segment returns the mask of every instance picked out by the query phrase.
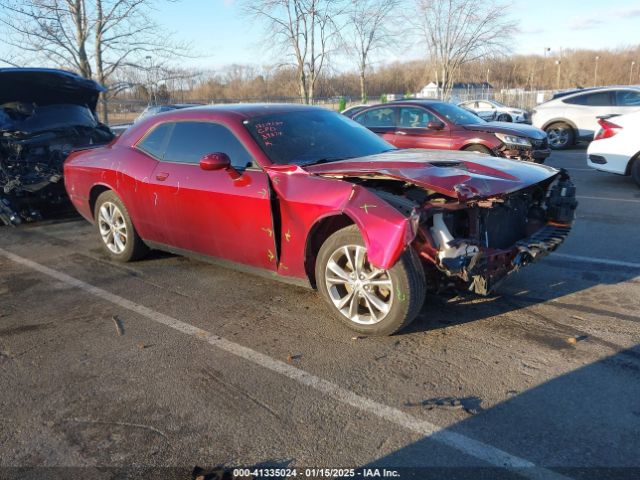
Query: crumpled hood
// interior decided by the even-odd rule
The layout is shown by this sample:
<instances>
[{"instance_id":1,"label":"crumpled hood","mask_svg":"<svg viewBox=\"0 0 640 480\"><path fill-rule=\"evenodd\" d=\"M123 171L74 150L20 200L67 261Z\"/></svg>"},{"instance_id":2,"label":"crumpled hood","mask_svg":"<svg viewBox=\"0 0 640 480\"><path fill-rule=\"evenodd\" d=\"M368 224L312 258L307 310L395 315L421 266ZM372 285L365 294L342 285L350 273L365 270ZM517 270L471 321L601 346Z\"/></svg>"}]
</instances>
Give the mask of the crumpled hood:
<instances>
[{"instance_id":1,"label":"crumpled hood","mask_svg":"<svg viewBox=\"0 0 640 480\"><path fill-rule=\"evenodd\" d=\"M519 124L508 122L499 122L489 122L481 124L466 125L462 128L472 131L479 131L495 133L500 133L525 137L540 140L546 137L546 133L542 130L533 126L525 124Z\"/></svg>"},{"instance_id":2,"label":"crumpled hood","mask_svg":"<svg viewBox=\"0 0 640 480\"><path fill-rule=\"evenodd\" d=\"M61 70L40 68L0 68L0 105L11 102L32 102L40 106L56 104L75 104L88 106L91 110L95 111L99 95L106 89L94 81L79 76L73 73Z\"/></svg>"},{"instance_id":3,"label":"crumpled hood","mask_svg":"<svg viewBox=\"0 0 640 480\"><path fill-rule=\"evenodd\" d=\"M306 171L312 174L327 176L368 177L383 177L402 181L455 198L462 200L487 197L510 193L546 180L557 174L558 170L547 166L512 160L498 158L473 152L411 149L407 150L395 150L380 154L341 161L303 167Z\"/></svg>"}]
</instances>

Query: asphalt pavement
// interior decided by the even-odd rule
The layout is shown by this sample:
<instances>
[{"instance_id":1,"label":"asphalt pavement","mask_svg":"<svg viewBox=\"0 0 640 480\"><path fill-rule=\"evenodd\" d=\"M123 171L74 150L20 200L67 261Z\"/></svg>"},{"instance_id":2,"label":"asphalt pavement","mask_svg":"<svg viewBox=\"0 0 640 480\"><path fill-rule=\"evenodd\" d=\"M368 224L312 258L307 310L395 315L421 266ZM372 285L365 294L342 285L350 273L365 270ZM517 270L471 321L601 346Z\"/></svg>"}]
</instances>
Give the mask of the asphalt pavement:
<instances>
[{"instance_id":1,"label":"asphalt pavement","mask_svg":"<svg viewBox=\"0 0 640 480\"><path fill-rule=\"evenodd\" d=\"M320 298L311 291L177 256L155 253L145 260L124 265L110 263L102 253L93 226L78 218L0 229L0 478L35 478L56 473L65 478L91 470L90 478L112 478L117 468L179 467L190 473L195 466L257 466L262 468L353 467L421 468L400 472L408 478L640 478L640 189L628 178L588 170L583 148L553 154L547 164L567 168L577 185L579 205L574 231L558 252L508 278L491 298L428 296L419 318L408 329L392 337L363 339L330 318ZM59 467L31 471L24 467ZM305 478L327 476L318 472Z\"/></svg>"}]
</instances>

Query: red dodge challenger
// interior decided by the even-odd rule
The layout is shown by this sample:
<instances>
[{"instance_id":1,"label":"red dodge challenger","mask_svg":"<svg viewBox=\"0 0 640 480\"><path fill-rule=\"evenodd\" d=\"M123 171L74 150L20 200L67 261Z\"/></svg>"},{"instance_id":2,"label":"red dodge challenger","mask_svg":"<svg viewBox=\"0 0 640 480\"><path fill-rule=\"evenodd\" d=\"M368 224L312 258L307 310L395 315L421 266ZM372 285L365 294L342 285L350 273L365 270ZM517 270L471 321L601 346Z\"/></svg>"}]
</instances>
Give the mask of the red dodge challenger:
<instances>
[{"instance_id":1,"label":"red dodge challenger","mask_svg":"<svg viewBox=\"0 0 640 480\"><path fill-rule=\"evenodd\" d=\"M349 327L364 334L390 335L410 323L420 311L427 290L454 288L486 294L509 273L557 248L569 233L576 209L575 190L567 174L549 167L471 153L397 149L361 125L337 113L316 107L289 105L232 105L192 108L156 115L132 127L109 145L73 152L64 165L65 186L74 205L84 217L95 224L106 254L118 262L139 259L151 248L220 262L318 289L332 312Z\"/></svg>"}]
</instances>

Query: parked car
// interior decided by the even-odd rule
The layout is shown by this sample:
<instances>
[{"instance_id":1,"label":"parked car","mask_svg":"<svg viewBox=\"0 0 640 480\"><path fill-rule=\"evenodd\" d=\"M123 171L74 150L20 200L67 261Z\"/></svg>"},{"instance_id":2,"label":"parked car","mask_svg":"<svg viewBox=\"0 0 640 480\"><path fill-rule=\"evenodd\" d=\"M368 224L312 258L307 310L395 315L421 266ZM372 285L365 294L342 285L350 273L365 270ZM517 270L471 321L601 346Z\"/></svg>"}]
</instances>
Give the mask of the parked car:
<instances>
[{"instance_id":1,"label":"parked car","mask_svg":"<svg viewBox=\"0 0 640 480\"><path fill-rule=\"evenodd\" d=\"M365 104L358 104L360 105L355 105L347 108L341 112L341 113L349 118L353 118L353 116L364 109L368 108L369 105Z\"/></svg>"},{"instance_id":2,"label":"parked car","mask_svg":"<svg viewBox=\"0 0 640 480\"><path fill-rule=\"evenodd\" d=\"M600 116L615 114L626 114L640 109L640 86L612 86L559 92L549 101L536 106L533 111L532 120L533 125L546 131L549 139L549 146L553 149L567 149L579 141L590 141L599 127L597 121Z\"/></svg>"},{"instance_id":3,"label":"parked car","mask_svg":"<svg viewBox=\"0 0 640 480\"><path fill-rule=\"evenodd\" d=\"M112 125L111 128L115 135L119 136L126 130L134 124L150 116L169 111L197 106L201 106L203 104L188 104L183 104L149 105L141 113L132 123Z\"/></svg>"},{"instance_id":4,"label":"parked car","mask_svg":"<svg viewBox=\"0 0 640 480\"><path fill-rule=\"evenodd\" d=\"M42 208L52 209L70 208L62 180L63 162L72 149L85 148L110 142L115 135L96 119L95 110L99 94L105 89L95 82L66 71L40 68L1 68L0 73L0 224L13 225L42 218Z\"/></svg>"},{"instance_id":5,"label":"parked car","mask_svg":"<svg viewBox=\"0 0 640 480\"><path fill-rule=\"evenodd\" d=\"M595 135L587 150L588 166L600 171L624 175L630 175L640 187L640 111L629 114L598 119L600 128Z\"/></svg>"},{"instance_id":6,"label":"parked car","mask_svg":"<svg viewBox=\"0 0 640 480\"><path fill-rule=\"evenodd\" d=\"M566 172L547 167L468 153L397 149L359 124L325 108L296 105L253 105L245 104L177 110L141 121L108 146L74 153L65 161L65 184L74 205L87 220L94 222L105 253L115 261L128 261L143 257L149 247L209 259L318 289L332 313L349 327L366 334L392 334L412 321L423 304L426 289L458 288L486 295L504 276L556 249L570 231L575 209L575 190Z\"/></svg>"},{"instance_id":7,"label":"parked car","mask_svg":"<svg viewBox=\"0 0 640 480\"><path fill-rule=\"evenodd\" d=\"M527 160L542 164L550 153L547 143L547 136L542 130L528 125L496 122L487 122L476 115L456 105L436 100L404 100L370 107L355 114L353 119L376 133L390 143L400 148L415 148L475 151L512 159Z\"/></svg>"},{"instance_id":8,"label":"parked car","mask_svg":"<svg viewBox=\"0 0 640 480\"><path fill-rule=\"evenodd\" d=\"M188 108L193 107L200 106L203 104L191 103L183 103L179 104L175 104L153 105L147 106L139 116L135 119L133 123L137 123L144 119L157 114L180 109Z\"/></svg>"},{"instance_id":9,"label":"parked car","mask_svg":"<svg viewBox=\"0 0 640 480\"><path fill-rule=\"evenodd\" d=\"M472 111L485 120L490 121L510 122L521 123L530 123L530 116L526 110L509 107L494 100L472 100L457 104L461 107Z\"/></svg>"}]
</instances>

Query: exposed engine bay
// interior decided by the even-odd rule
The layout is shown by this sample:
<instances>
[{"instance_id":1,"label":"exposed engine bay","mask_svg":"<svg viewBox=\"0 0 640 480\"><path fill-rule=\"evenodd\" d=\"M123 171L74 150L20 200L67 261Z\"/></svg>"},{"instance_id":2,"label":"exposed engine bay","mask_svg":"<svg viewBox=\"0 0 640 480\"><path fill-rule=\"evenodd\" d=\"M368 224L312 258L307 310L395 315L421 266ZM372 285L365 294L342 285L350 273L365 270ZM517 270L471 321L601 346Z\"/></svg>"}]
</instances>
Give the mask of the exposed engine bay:
<instances>
[{"instance_id":1,"label":"exposed engine bay","mask_svg":"<svg viewBox=\"0 0 640 480\"><path fill-rule=\"evenodd\" d=\"M73 149L108 143L114 137L109 128L98 122L92 110L86 106L74 104L56 104L39 106L29 102L12 102L0 105L0 224L17 225L23 222L38 220L42 217L39 209L62 207L68 202L62 179L62 169L64 160Z\"/></svg>"},{"instance_id":2,"label":"exposed engine bay","mask_svg":"<svg viewBox=\"0 0 640 480\"><path fill-rule=\"evenodd\" d=\"M434 290L440 291L451 288L458 290L469 290L485 296L508 274L556 249L570 232L577 206L575 188L566 171L562 170L557 174L544 181L515 192L479 199L458 200L399 181L376 178L348 178L353 182L365 186L409 218L417 223L414 247L422 259L429 285Z\"/></svg>"}]
</instances>

